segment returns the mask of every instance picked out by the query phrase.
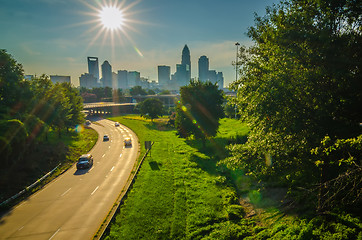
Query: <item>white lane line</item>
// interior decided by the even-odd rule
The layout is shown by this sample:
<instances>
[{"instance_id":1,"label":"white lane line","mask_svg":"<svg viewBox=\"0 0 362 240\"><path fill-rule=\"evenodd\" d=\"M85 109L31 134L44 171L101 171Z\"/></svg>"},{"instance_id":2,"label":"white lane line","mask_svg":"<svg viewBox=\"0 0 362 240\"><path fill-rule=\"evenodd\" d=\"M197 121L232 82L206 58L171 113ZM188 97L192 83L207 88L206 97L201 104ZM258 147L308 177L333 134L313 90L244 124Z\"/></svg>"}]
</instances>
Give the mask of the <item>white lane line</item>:
<instances>
[{"instance_id":1,"label":"white lane line","mask_svg":"<svg viewBox=\"0 0 362 240\"><path fill-rule=\"evenodd\" d=\"M111 146L108 147L111 148Z\"/></svg>"},{"instance_id":2,"label":"white lane line","mask_svg":"<svg viewBox=\"0 0 362 240\"><path fill-rule=\"evenodd\" d=\"M18 229L18 231L22 230L24 227L23 225L22 227Z\"/></svg>"},{"instance_id":3,"label":"white lane line","mask_svg":"<svg viewBox=\"0 0 362 240\"><path fill-rule=\"evenodd\" d=\"M96 192L99 187L98 185L93 192L90 194L92 195Z\"/></svg>"},{"instance_id":4,"label":"white lane line","mask_svg":"<svg viewBox=\"0 0 362 240\"><path fill-rule=\"evenodd\" d=\"M120 157L122 157L122 153L121 152Z\"/></svg>"},{"instance_id":5,"label":"white lane line","mask_svg":"<svg viewBox=\"0 0 362 240\"><path fill-rule=\"evenodd\" d=\"M102 156L102 159L105 155L104 153Z\"/></svg>"},{"instance_id":6,"label":"white lane line","mask_svg":"<svg viewBox=\"0 0 362 240\"><path fill-rule=\"evenodd\" d=\"M93 167L89 169L88 173L92 171L94 167Z\"/></svg>"},{"instance_id":7,"label":"white lane line","mask_svg":"<svg viewBox=\"0 0 362 240\"><path fill-rule=\"evenodd\" d=\"M49 239L50 240L60 231L60 227Z\"/></svg>"},{"instance_id":8,"label":"white lane line","mask_svg":"<svg viewBox=\"0 0 362 240\"><path fill-rule=\"evenodd\" d=\"M114 165L110 171L112 172L114 168Z\"/></svg>"},{"instance_id":9,"label":"white lane line","mask_svg":"<svg viewBox=\"0 0 362 240\"><path fill-rule=\"evenodd\" d=\"M68 189L68 190L64 192L61 196L63 196L71 190L71 188Z\"/></svg>"}]
</instances>

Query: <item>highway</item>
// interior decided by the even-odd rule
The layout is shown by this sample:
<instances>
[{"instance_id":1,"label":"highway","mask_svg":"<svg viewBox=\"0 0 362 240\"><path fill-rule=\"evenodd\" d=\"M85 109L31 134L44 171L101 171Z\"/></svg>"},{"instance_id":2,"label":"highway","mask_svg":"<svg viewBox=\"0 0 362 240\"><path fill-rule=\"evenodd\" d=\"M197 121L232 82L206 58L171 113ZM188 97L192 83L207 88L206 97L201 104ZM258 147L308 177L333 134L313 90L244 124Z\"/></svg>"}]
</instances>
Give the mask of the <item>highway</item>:
<instances>
[{"instance_id":1,"label":"highway","mask_svg":"<svg viewBox=\"0 0 362 240\"><path fill-rule=\"evenodd\" d=\"M97 231L124 187L137 159L139 152L139 145L137 136L129 129L122 125L116 128L114 122L103 119L95 119L90 126L97 131L99 135L98 141L94 147L89 153L93 155L94 161L93 167L89 169L77 170L75 164L67 171L40 190L13 208L5 215L0 218L0 239L64 239L68 240L73 239L91 239ZM132 146L124 147L123 139L130 136L132 140ZM110 141L103 141L103 134L108 134Z\"/></svg>"}]
</instances>

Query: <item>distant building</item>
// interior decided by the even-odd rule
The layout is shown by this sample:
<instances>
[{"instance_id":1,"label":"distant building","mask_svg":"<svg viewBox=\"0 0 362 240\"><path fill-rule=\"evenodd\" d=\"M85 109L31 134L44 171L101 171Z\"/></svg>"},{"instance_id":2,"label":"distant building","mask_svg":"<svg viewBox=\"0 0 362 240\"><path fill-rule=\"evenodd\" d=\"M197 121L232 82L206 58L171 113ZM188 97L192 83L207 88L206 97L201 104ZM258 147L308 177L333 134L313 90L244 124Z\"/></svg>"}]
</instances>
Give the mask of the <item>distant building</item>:
<instances>
[{"instance_id":1,"label":"distant building","mask_svg":"<svg viewBox=\"0 0 362 240\"><path fill-rule=\"evenodd\" d=\"M124 89L128 89L129 88L128 81L128 72L125 70L119 70L118 73L117 78L118 88Z\"/></svg>"},{"instance_id":2,"label":"distant building","mask_svg":"<svg viewBox=\"0 0 362 240\"><path fill-rule=\"evenodd\" d=\"M106 59L102 65L101 67L102 71L102 81L103 87L111 87L112 89L112 68L108 61Z\"/></svg>"},{"instance_id":3,"label":"distant building","mask_svg":"<svg viewBox=\"0 0 362 240\"><path fill-rule=\"evenodd\" d=\"M207 82L205 81L209 80L209 59L205 56L201 56L198 61L198 67L199 73L198 71L199 77L199 81L203 82Z\"/></svg>"},{"instance_id":4,"label":"distant building","mask_svg":"<svg viewBox=\"0 0 362 240\"><path fill-rule=\"evenodd\" d=\"M160 86L160 88L168 89L169 88L170 80L170 66L166 66L162 65L163 66L158 66L158 82Z\"/></svg>"},{"instance_id":5,"label":"distant building","mask_svg":"<svg viewBox=\"0 0 362 240\"><path fill-rule=\"evenodd\" d=\"M215 70L209 70L208 75L208 79L211 83L215 84L217 81L217 74Z\"/></svg>"},{"instance_id":6,"label":"distant building","mask_svg":"<svg viewBox=\"0 0 362 240\"><path fill-rule=\"evenodd\" d=\"M96 76L96 78L99 83L99 69L98 58L96 57L87 57L88 65L88 70L89 74L92 74L95 78Z\"/></svg>"},{"instance_id":7,"label":"distant building","mask_svg":"<svg viewBox=\"0 0 362 240\"><path fill-rule=\"evenodd\" d=\"M222 72L218 72L217 75L217 82L220 89L223 89L224 87L224 79L223 74Z\"/></svg>"},{"instance_id":8,"label":"distant building","mask_svg":"<svg viewBox=\"0 0 362 240\"><path fill-rule=\"evenodd\" d=\"M33 80L31 79L35 76L33 75L25 75L24 78L26 80L30 80L28 81Z\"/></svg>"},{"instance_id":9,"label":"distant building","mask_svg":"<svg viewBox=\"0 0 362 240\"><path fill-rule=\"evenodd\" d=\"M179 87L184 86L188 84L189 80L187 82L187 76L188 74L186 69L186 65L182 64L177 64L176 67L176 72L174 77L176 78L176 83L178 86Z\"/></svg>"},{"instance_id":10,"label":"distant building","mask_svg":"<svg viewBox=\"0 0 362 240\"><path fill-rule=\"evenodd\" d=\"M128 72L128 80L129 88L131 88L135 86L141 86L140 77L140 72L135 71L132 71Z\"/></svg>"},{"instance_id":11,"label":"distant building","mask_svg":"<svg viewBox=\"0 0 362 240\"><path fill-rule=\"evenodd\" d=\"M99 87L98 79L92 74L87 73L83 73L85 74L82 74L80 78L79 77L80 87L84 87L88 89L93 89L91 88Z\"/></svg>"},{"instance_id":12,"label":"distant building","mask_svg":"<svg viewBox=\"0 0 362 240\"><path fill-rule=\"evenodd\" d=\"M184 65L185 65L186 71L186 79L183 81L186 83L181 85L187 85L191 79L191 64L190 55L190 51L187 45L185 45L182 52L182 57L181 64Z\"/></svg>"},{"instance_id":13,"label":"distant building","mask_svg":"<svg viewBox=\"0 0 362 240\"><path fill-rule=\"evenodd\" d=\"M50 79L54 85L56 83L61 83L65 82L67 83L71 83L71 77L69 76L64 76L54 75L50 75Z\"/></svg>"}]
</instances>

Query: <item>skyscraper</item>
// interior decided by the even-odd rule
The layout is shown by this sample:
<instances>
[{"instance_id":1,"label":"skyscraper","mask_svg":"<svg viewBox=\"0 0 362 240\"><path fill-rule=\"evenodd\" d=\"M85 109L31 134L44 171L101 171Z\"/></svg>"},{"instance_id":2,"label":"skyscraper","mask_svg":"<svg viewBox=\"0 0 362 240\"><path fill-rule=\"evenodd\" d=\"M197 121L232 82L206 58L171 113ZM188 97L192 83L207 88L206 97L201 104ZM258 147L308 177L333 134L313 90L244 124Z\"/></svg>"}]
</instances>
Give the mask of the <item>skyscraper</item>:
<instances>
[{"instance_id":1,"label":"skyscraper","mask_svg":"<svg viewBox=\"0 0 362 240\"><path fill-rule=\"evenodd\" d=\"M103 87L111 87L112 89L112 68L108 61L107 60L102 64L101 69L102 67L102 77Z\"/></svg>"},{"instance_id":2,"label":"skyscraper","mask_svg":"<svg viewBox=\"0 0 362 240\"><path fill-rule=\"evenodd\" d=\"M201 56L198 61L199 75L199 81L204 82L208 81L209 79L209 59L205 56Z\"/></svg>"},{"instance_id":3,"label":"skyscraper","mask_svg":"<svg viewBox=\"0 0 362 240\"><path fill-rule=\"evenodd\" d=\"M164 88L168 88L170 83L170 66L166 66L162 65L164 66L158 66L158 82L160 86Z\"/></svg>"},{"instance_id":4,"label":"skyscraper","mask_svg":"<svg viewBox=\"0 0 362 240\"><path fill-rule=\"evenodd\" d=\"M181 64L184 65L185 65L186 71L186 84L190 81L191 77L191 64L190 55L190 51L187 45L185 45L182 51L182 57Z\"/></svg>"},{"instance_id":5,"label":"skyscraper","mask_svg":"<svg viewBox=\"0 0 362 240\"><path fill-rule=\"evenodd\" d=\"M92 74L97 80L98 82L99 80L99 71L98 58L96 57L87 57L88 63L88 70L89 74Z\"/></svg>"},{"instance_id":6,"label":"skyscraper","mask_svg":"<svg viewBox=\"0 0 362 240\"><path fill-rule=\"evenodd\" d=\"M127 89L129 88L128 81L128 72L125 70L118 70L118 77L117 75L118 83L118 87L122 89Z\"/></svg>"}]
</instances>

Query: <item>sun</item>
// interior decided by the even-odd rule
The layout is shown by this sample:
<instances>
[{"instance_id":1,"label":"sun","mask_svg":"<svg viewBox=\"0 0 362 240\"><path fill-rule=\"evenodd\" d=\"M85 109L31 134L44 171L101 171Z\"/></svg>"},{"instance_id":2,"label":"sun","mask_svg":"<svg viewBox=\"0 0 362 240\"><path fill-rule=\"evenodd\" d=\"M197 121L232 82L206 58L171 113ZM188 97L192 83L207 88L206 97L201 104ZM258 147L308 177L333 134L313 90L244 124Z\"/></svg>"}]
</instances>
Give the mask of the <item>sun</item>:
<instances>
[{"instance_id":1,"label":"sun","mask_svg":"<svg viewBox=\"0 0 362 240\"><path fill-rule=\"evenodd\" d=\"M108 29L110 30L114 30L121 29L124 24L124 15L122 11L118 8L114 6L104 6L101 10L99 14L99 17L103 26Z\"/></svg>"}]
</instances>

